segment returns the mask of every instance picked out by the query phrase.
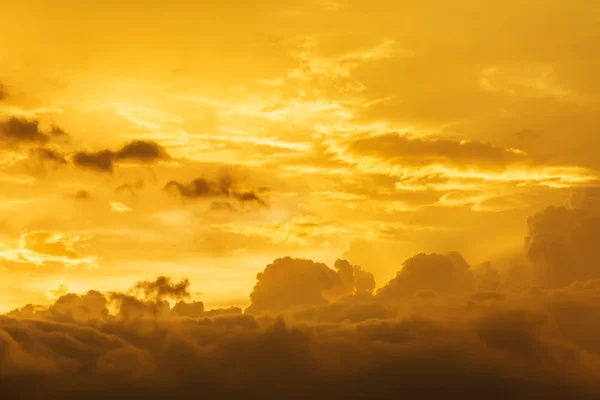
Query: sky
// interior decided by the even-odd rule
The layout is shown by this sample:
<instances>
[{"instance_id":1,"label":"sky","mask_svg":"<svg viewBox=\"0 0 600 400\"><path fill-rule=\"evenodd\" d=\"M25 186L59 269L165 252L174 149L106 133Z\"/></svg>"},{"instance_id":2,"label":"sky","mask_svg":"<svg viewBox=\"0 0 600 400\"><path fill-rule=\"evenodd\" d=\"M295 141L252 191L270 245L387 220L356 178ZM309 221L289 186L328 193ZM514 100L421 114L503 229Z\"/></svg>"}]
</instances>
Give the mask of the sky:
<instances>
[{"instance_id":1,"label":"sky","mask_svg":"<svg viewBox=\"0 0 600 400\"><path fill-rule=\"evenodd\" d=\"M594 239L600 237L600 159L597 155L600 144L600 5L597 0L418 1L348 0L220 1L128 1L23 0L3 3L0 15L0 198L0 314L20 308L3 322L14 329L20 318L64 323L53 310L68 303L71 322L87 326L91 320L78 316L82 308L98 310L97 318L134 318L122 308L137 301L163 311L136 311L136 319L159 315L169 332L188 332L172 320L176 316L212 318L229 309L235 316L230 324L210 326L218 331L255 325L260 334L242 337L241 342L290 335L280 346L303 347L286 342L304 337L281 320L255 321L251 315L298 312L290 320L335 324L316 340L320 359L342 357L327 346L349 328L354 341L405 332L438 330L458 340L465 331L490 332L504 320L536 330L545 317L494 310L454 324L428 325L419 318L374 328L351 316L352 330L337 314L350 315L339 299L369 294L377 305L359 303L361 315L375 312L380 324L403 313L397 302L409 296L422 316L423 290L437 294L436 314L454 318L458 308L478 301L477 292L510 294L507 305L529 304L560 327L569 325L557 298L579 305L581 318L599 305L592 279L600 278ZM584 330L547 336L560 343L559 353L575 346L598 366L598 345ZM135 364L148 365L144 357L158 357L142 344L132 344L116 356L127 358L135 347ZM476 344L478 358L464 360L466 369L494 358ZM386 368L355 353L357 365ZM439 352L456 351L455 343L437 343ZM22 367L39 353L15 356ZM542 336L530 335L512 342L517 347ZM420 357L419 346L394 353ZM131 335L102 325L101 334ZM332 309L298 311L301 307L325 305ZM595 364L578 378L598 375ZM171 363L155 359L158 372ZM172 306L183 300L190 303L176 312ZM58 356L45 354L48 364ZM527 386L515 383L515 393Z\"/></svg>"},{"instance_id":2,"label":"sky","mask_svg":"<svg viewBox=\"0 0 600 400\"><path fill-rule=\"evenodd\" d=\"M152 273L190 278L207 303L245 305L257 272L278 256L296 256L329 263L342 256L371 270L380 285L395 275L401 261L420 251L459 251L474 264L522 245L526 217L542 207L564 201L571 188L591 183L597 179L599 83L597 78L598 10L597 2L509 1L494 5L471 1L426 1L418 3L374 1L242 2L149 2L141 9L137 2L106 1L99 5L62 0L13 2L4 6L0 26L7 43L0 50L2 148L0 205L3 281L0 309L5 311L25 302L44 302L42 294L63 285L73 290L124 288ZM171 180L188 186L195 179L217 182L225 176L238 191L256 193L258 198L238 199L229 195L181 194L163 190ZM132 141L149 142L165 154L114 158L106 168L74 161L75 153L117 152ZM33 126L8 125L11 119ZM39 235L29 246L27 235ZM65 135L51 135L54 127Z\"/></svg>"}]
</instances>

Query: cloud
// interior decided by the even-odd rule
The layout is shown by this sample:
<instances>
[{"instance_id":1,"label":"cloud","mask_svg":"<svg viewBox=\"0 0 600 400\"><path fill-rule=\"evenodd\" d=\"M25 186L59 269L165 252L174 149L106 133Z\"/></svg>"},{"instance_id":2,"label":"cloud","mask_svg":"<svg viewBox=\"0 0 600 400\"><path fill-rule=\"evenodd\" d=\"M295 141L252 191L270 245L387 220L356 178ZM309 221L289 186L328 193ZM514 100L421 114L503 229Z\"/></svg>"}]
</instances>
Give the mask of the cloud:
<instances>
[{"instance_id":1,"label":"cloud","mask_svg":"<svg viewBox=\"0 0 600 400\"><path fill-rule=\"evenodd\" d=\"M81 259L82 255L72 250L72 244L69 240L65 240L65 236L60 234L55 234L51 232L43 231L34 231L22 235L20 239L22 244L23 249L32 251L36 253L59 257L65 257L69 259Z\"/></svg>"},{"instance_id":2,"label":"cloud","mask_svg":"<svg viewBox=\"0 0 600 400\"><path fill-rule=\"evenodd\" d=\"M162 159L169 159L170 157L165 148L157 143L157 142L137 140L128 143L115 153L115 158L118 160L136 160L150 162Z\"/></svg>"},{"instance_id":3,"label":"cloud","mask_svg":"<svg viewBox=\"0 0 600 400\"><path fill-rule=\"evenodd\" d=\"M32 155L33 155L43 161L49 161L58 164L66 164L67 162L65 155L60 152L60 151L48 148L39 148L32 150Z\"/></svg>"},{"instance_id":4,"label":"cloud","mask_svg":"<svg viewBox=\"0 0 600 400\"><path fill-rule=\"evenodd\" d=\"M10 145L18 145L26 143L31 144L46 144L49 140L49 136L41 131L39 127L39 121L35 120L30 120L14 117L8 119L0 122L0 140Z\"/></svg>"},{"instance_id":5,"label":"cloud","mask_svg":"<svg viewBox=\"0 0 600 400\"><path fill-rule=\"evenodd\" d=\"M115 188L115 192L118 193L127 193L132 196L135 197L138 189L139 190L140 190L144 188L144 179L140 179L133 183L126 183L119 186Z\"/></svg>"},{"instance_id":6,"label":"cloud","mask_svg":"<svg viewBox=\"0 0 600 400\"><path fill-rule=\"evenodd\" d=\"M9 260L21 262L27 262L39 265L49 262L55 262L60 263L66 266L85 265L95 265L96 257L92 256L87 256L77 251L74 247L81 242L82 238L75 236L71 236L58 232L54 232L42 230L37 230L24 233L20 235L17 246L14 248L5 247L0 253L0 257Z\"/></svg>"},{"instance_id":7,"label":"cloud","mask_svg":"<svg viewBox=\"0 0 600 400\"><path fill-rule=\"evenodd\" d=\"M590 282L558 290L514 294L492 302L485 296L445 299L442 308L423 312L400 313L371 295L368 300L336 302L326 308L311 308L287 319L234 314L207 315L201 303L179 303L171 310L167 302L155 298L146 300L121 293L104 294L96 291L65 295L45 309L32 305L0 317L0 359L2 367L1 397L5 399L51 397L67 399L85 398L180 397L199 392L221 398L283 398L310 397L315 399L352 398L386 399L401 394L409 398L488 399L529 398L532 393L541 398L596 399L600 393L600 347L597 340L600 325L584 322L595 320L600 302L600 284ZM143 286L165 286L157 280Z\"/></svg>"},{"instance_id":8,"label":"cloud","mask_svg":"<svg viewBox=\"0 0 600 400\"><path fill-rule=\"evenodd\" d=\"M335 299L361 292L371 293L375 286L375 282L373 276L358 266L354 266L344 260L338 260L335 264L336 271L331 269L322 263L317 263L310 260L286 257L277 259L267 266L264 271L257 275L257 282L250 296L251 304L246 311L253 314L259 314L265 312L280 312L290 309L328 304L328 299Z\"/></svg>"},{"instance_id":9,"label":"cloud","mask_svg":"<svg viewBox=\"0 0 600 400\"><path fill-rule=\"evenodd\" d=\"M188 303L180 301L173 307L172 311L174 315L182 317L198 318L204 316L205 311L204 302L196 302Z\"/></svg>"},{"instance_id":10,"label":"cloud","mask_svg":"<svg viewBox=\"0 0 600 400\"><path fill-rule=\"evenodd\" d=\"M256 203L262 205L266 205L265 200L259 195L267 189L261 188L245 188L241 187L235 182L234 178L228 175L223 175L218 180L214 181L203 178L198 178L185 184L175 180L170 181L164 186L164 190L175 196L193 199L216 197L222 197L235 199L242 203Z\"/></svg>"},{"instance_id":11,"label":"cloud","mask_svg":"<svg viewBox=\"0 0 600 400\"><path fill-rule=\"evenodd\" d=\"M392 133L355 140L348 147L348 152L352 154L379 157L401 165L419 166L435 164L450 165L458 165L463 168L474 167L497 169L510 165L519 164L531 164L531 159L524 153L514 149L504 149L484 142L472 141L458 141L447 139L441 139L425 137L414 137Z\"/></svg>"},{"instance_id":12,"label":"cloud","mask_svg":"<svg viewBox=\"0 0 600 400\"><path fill-rule=\"evenodd\" d=\"M120 202L109 202L109 204L112 210L120 213L132 211L132 209L124 204Z\"/></svg>"},{"instance_id":13,"label":"cloud","mask_svg":"<svg viewBox=\"0 0 600 400\"><path fill-rule=\"evenodd\" d=\"M462 293L471 289L473 279L470 267L460 254L454 252L443 255L434 253L430 254L420 253L404 261L400 270L394 278L378 291L377 296L385 299L394 300L413 295L422 290L431 290L440 294Z\"/></svg>"},{"instance_id":14,"label":"cloud","mask_svg":"<svg viewBox=\"0 0 600 400\"><path fill-rule=\"evenodd\" d=\"M8 93L6 89L5 85L4 85L0 83L0 101L2 101L8 98Z\"/></svg>"},{"instance_id":15,"label":"cloud","mask_svg":"<svg viewBox=\"0 0 600 400\"><path fill-rule=\"evenodd\" d=\"M59 168L66 165L68 162L64 154L59 150L47 147L35 147L30 149L27 157L24 161L23 165L30 174L37 176L43 176L49 171L55 171Z\"/></svg>"},{"instance_id":16,"label":"cloud","mask_svg":"<svg viewBox=\"0 0 600 400\"><path fill-rule=\"evenodd\" d=\"M88 200L92 198L92 196L90 192L86 190L82 189L77 191L71 195L72 198L80 200Z\"/></svg>"},{"instance_id":17,"label":"cloud","mask_svg":"<svg viewBox=\"0 0 600 400\"><path fill-rule=\"evenodd\" d=\"M153 281L142 281L137 283L132 289L135 293L140 294L146 299L164 300L165 298L180 299L190 297L189 288L190 284L189 280L185 279L178 283L174 283L169 277L162 276Z\"/></svg>"},{"instance_id":18,"label":"cloud","mask_svg":"<svg viewBox=\"0 0 600 400\"><path fill-rule=\"evenodd\" d=\"M155 142L149 141L136 140L123 145L119 150L115 151L106 149L95 152L91 152L81 151L74 154L72 158L73 163L79 167L91 169L103 172L108 172L112 173L114 167L114 163L120 161L135 161L149 163L170 159L170 156L164 147Z\"/></svg>"},{"instance_id":19,"label":"cloud","mask_svg":"<svg viewBox=\"0 0 600 400\"><path fill-rule=\"evenodd\" d=\"M111 151L107 150L104 150L96 152L89 152L81 151L74 154L72 158L72 162L77 166L88 169L104 172L108 172L112 173L113 169L113 163L114 155Z\"/></svg>"},{"instance_id":20,"label":"cloud","mask_svg":"<svg viewBox=\"0 0 600 400\"><path fill-rule=\"evenodd\" d=\"M600 239L600 191L596 188L589 188L574 191L567 204L558 207L552 206L534 215L528 219L528 235L526 239L527 253L533 264L536 278L541 284L551 287L557 287L569 285L577 280L585 281L591 279L600 278L600 251L597 245Z\"/></svg>"},{"instance_id":21,"label":"cloud","mask_svg":"<svg viewBox=\"0 0 600 400\"><path fill-rule=\"evenodd\" d=\"M556 188L565 187L573 187L598 180L596 171L574 165L561 165L547 156L528 154L519 149L497 147L487 142L444 139L430 137L417 137L405 134L388 133L352 140L344 144L332 145L332 149L337 153L339 159L351 165L363 173L384 174L398 178L395 189L408 191L423 190L477 190L503 183L538 185Z\"/></svg>"}]
</instances>

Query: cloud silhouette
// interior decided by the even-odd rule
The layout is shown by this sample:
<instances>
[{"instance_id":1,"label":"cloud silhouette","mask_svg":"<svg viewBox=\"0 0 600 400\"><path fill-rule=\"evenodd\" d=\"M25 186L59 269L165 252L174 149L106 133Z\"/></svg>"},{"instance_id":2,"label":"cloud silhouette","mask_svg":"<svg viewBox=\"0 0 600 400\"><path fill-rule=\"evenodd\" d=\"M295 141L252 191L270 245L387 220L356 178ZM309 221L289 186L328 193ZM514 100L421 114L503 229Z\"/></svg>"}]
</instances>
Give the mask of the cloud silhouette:
<instances>
[{"instance_id":1,"label":"cloud silhouette","mask_svg":"<svg viewBox=\"0 0 600 400\"><path fill-rule=\"evenodd\" d=\"M15 117L11 117L6 120L0 122L0 140L9 144L16 145L25 143L30 144L46 144L49 140L49 136L41 131L39 125L39 121L35 120L31 120Z\"/></svg>"},{"instance_id":2,"label":"cloud silhouette","mask_svg":"<svg viewBox=\"0 0 600 400\"><path fill-rule=\"evenodd\" d=\"M400 395L410 398L489 399L527 399L534 393L536 397L552 399L596 399L600 394L599 325L579 325L597 315L600 296L600 283L591 282L562 289L507 296L500 301L490 302L488 296L480 296L468 307L469 297L459 298L455 309L446 298L446 307L430 315L414 313L398 316L376 296L363 303L336 302L325 312L303 312L302 319L260 318L238 314L207 316L198 303L189 303L196 315L180 315L163 300L147 300L122 293L104 294L92 291L82 295L66 294L44 310L32 306L0 317L0 358L2 369L1 395L3 399L34 398L91 399L144 397L187 396L196 393L223 398L355 398L386 399Z\"/></svg>"},{"instance_id":3,"label":"cloud silhouette","mask_svg":"<svg viewBox=\"0 0 600 400\"><path fill-rule=\"evenodd\" d=\"M169 159L170 157L168 153L164 147L155 142L151 141L136 140L128 143L115 153L115 158L119 160L135 160L148 161L150 162L162 159Z\"/></svg>"},{"instance_id":4,"label":"cloud silhouette","mask_svg":"<svg viewBox=\"0 0 600 400\"><path fill-rule=\"evenodd\" d=\"M114 155L111 151L107 150L103 150L96 152L88 152L82 151L78 152L73 155L72 160L73 164L79 167L104 172L113 172L113 165Z\"/></svg>"},{"instance_id":5,"label":"cloud silhouette","mask_svg":"<svg viewBox=\"0 0 600 400\"><path fill-rule=\"evenodd\" d=\"M231 198L243 203L256 203L262 205L266 204L260 194L267 190L263 188L256 188L252 189L242 188L235 182L234 178L226 174L222 176L217 180L210 180L203 178L197 178L187 183L183 183L175 180L170 181L164 186L164 190L172 195L184 198L195 199L219 197ZM216 203L218 208L223 208L221 203Z\"/></svg>"},{"instance_id":6,"label":"cloud silhouette","mask_svg":"<svg viewBox=\"0 0 600 400\"><path fill-rule=\"evenodd\" d=\"M528 235L526 239L527 253L534 266L534 272L539 283L549 287L559 287L568 285L578 280L584 281L600 277L600 250L597 245L600 239L600 198L598 189L589 188L575 191L566 205L558 206L552 206L534 215L528 219Z\"/></svg>"},{"instance_id":7,"label":"cloud silhouette","mask_svg":"<svg viewBox=\"0 0 600 400\"><path fill-rule=\"evenodd\" d=\"M9 95L8 94L6 87L1 82L0 85L0 101L7 99Z\"/></svg>"},{"instance_id":8,"label":"cloud silhouette","mask_svg":"<svg viewBox=\"0 0 600 400\"><path fill-rule=\"evenodd\" d=\"M322 263L317 263L310 260L287 257L277 259L267 266L264 271L257 275L257 282L250 296L251 304L245 312L256 314L267 312L272 312L276 313L291 309L312 306L327 305L329 301L354 294L358 291L370 293L374 289L375 283L373 276L359 267L353 266L345 260L338 260L335 264L336 270L331 269Z\"/></svg>"},{"instance_id":9,"label":"cloud silhouette","mask_svg":"<svg viewBox=\"0 0 600 400\"><path fill-rule=\"evenodd\" d=\"M452 252L444 255L435 253L429 254L420 253L405 261L402 268L393 279L378 291L377 295L384 299L396 300L404 297L413 295L422 290L430 290L442 294L461 293L472 289L473 278L469 265L459 253Z\"/></svg>"},{"instance_id":10,"label":"cloud silhouette","mask_svg":"<svg viewBox=\"0 0 600 400\"><path fill-rule=\"evenodd\" d=\"M114 167L114 163L118 161L135 161L149 163L170 159L168 152L160 144L150 141L136 140L125 144L119 150L115 151L107 149L94 152L79 151L74 154L72 158L73 163L77 166L102 172L107 172L112 173Z\"/></svg>"}]
</instances>

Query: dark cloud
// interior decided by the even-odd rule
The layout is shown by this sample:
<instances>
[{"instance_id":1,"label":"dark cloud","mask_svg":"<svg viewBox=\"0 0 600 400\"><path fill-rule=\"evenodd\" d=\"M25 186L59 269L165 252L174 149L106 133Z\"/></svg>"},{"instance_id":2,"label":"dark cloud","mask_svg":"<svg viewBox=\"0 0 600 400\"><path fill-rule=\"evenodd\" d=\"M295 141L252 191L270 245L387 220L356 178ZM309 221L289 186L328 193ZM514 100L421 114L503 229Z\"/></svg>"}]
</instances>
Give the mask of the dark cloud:
<instances>
[{"instance_id":1,"label":"dark cloud","mask_svg":"<svg viewBox=\"0 0 600 400\"><path fill-rule=\"evenodd\" d=\"M337 323L349 321L349 322L356 323L374 319L386 319L394 317L394 310L384 305L374 301L367 301L363 300L358 302L337 302L323 306L308 308L293 314L294 319L301 321L311 321L319 323Z\"/></svg>"},{"instance_id":2,"label":"dark cloud","mask_svg":"<svg viewBox=\"0 0 600 400\"><path fill-rule=\"evenodd\" d=\"M526 239L527 253L534 266L534 272L537 280L540 284L551 287L559 287L568 285L578 280L586 280L600 278L600 249L597 244L600 243L600 190L593 188L576 190L571 196L567 204L562 206L552 206L528 219L528 235Z\"/></svg>"},{"instance_id":3,"label":"dark cloud","mask_svg":"<svg viewBox=\"0 0 600 400\"><path fill-rule=\"evenodd\" d=\"M322 263L317 263L310 260L286 257L277 259L266 267L264 271L257 275L257 282L250 296L251 304L247 310L248 313L259 314L265 312L272 312L277 313L290 309L328 304L330 299L335 299L361 292L371 293L375 286L375 282L372 275L344 260L338 260L335 264L336 271L331 269Z\"/></svg>"},{"instance_id":4,"label":"dark cloud","mask_svg":"<svg viewBox=\"0 0 600 400\"><path fill-rule=\"evenodd\" d=\"M115 188L115 192L118 193L127 193L131 195L132 196L136 196L137 192L137 190L139 190L143 189L145 184L143 179L140 179L133 183L126 183L119 186Z\"/></svg>"},{"instance_id":5,"label":"dark cloud","mask_svg":"<svg viewBox=\"0 0 600 400\"><path fill-rule=\"evenodd\" d=\"M77 166L88 169L104 172L113 172L113 165L114 153L108 150L104 150L97 152L85 152L83 151L75 153L72 158L72 162Z\"/></svg>"},{"instance_id":6,"label":"dark cloud","mask_svg":"<svg viewBox=\"0 0 600 400\"><path fill-rule=\"evenodd\" d=\"M189 280L185 279L177 283L172 281L169 277L161 276L153 281L142 281L137 283L132 290L138 294L142 294L145 299L150 299L163 300L167 298L176 299L176 300L190 297L189 288L190 284Z\"/></svg>"},{"instance_id":7,"label":"dark cloud","mask_svg":"<svg viewBox=\"0 0 600 400\"><path fill-rule=\"evenodd\" d=\"M421 290L430 290L441 294L462 293L471 289L473 278L470 267L461 255L453 252L444 255L435 253L429 254L420 253L403 262L401 269L394 278L378 291L377 295L384 299L394 300L413 295Z\"/></svg>"},{"instance_id":8,"label":"dark cloud","mask_svg":"<svg viewBox=\"0 0 600 400\"><path fill-rule=\"evenodd\" d=\"M63 138L68 136L67 132L62 128L54 124L53 123L50 133L50 135L54 137L63 137Z\"/></svg>"},{"instance_id":9,"label":"dark cloud","mask_svg":"<svg viewBox=\"0 0 600 400\"><path fill-rule=\"evenodd\" d=\"M513 164L531 164L532 160L524 154L513 150L497 147L488 143L473 141L458 141L447 139L422 138L390 133L356 140L349 144L347 151L351 154L376 157L397 164L416 166L422 166L434 164L451 165L457 165L464 167L500 168Z\"/></svg>"},{"instance_id":10,"label":"dark cloud","mask_svg":"<svg viewBox=\"0 0 600 400\"><path fill-rule=\"evenodd\" d=\"M203 316L205 311L204 302L196 302L188 303L180 301L173 307L172 312L177 316L184 317L199 318Z\"/></svg>"},{"instance_id":11,"label":"dark cloud","mask_svg":"<svg viewBox=\"0 0 600 400\"><path fill-rule=\"evenodd\" d=\"M165 148L157 143L150 141L143 141L133 141L128 143L115 153L115 158L118 160L138 160L150 162L162 159L169 159L170 157Z\"/></svg>"},{"instance_id":12,"label":"dark cloud","mask_svg":"<svg viewBox=\"0 0 600 400\"><path fill-rule=\"evenodd\" d=\"M0 83L0 101L4 100L8 98L8 93L6 89L5 85L4 85Z\"/></svg>"},{"instance_id":13,"label":"dark cloud","mask_svg":"<svg viewBox=\"0 0 600 400\"><path fill-rule=\"evenodd\" d=\"M0 318L0 396L7 400L26 398L101 399L185 397L200 393L211 398L242 398L387 399L400 397L426 399L528 399L532 397L548 399L596 399L600 394L599 324L594 324L598 310L600 286L596 281L555 291L508 296L500 303L487 301L483 295L474 306L466 308L468 298L459 299L455 310L450 306L432 315L417 313L395 315L395 311L372 296L354 295L362 298L305 310L299 319L261 318L238 314L207 316L200 303L177 305L170 311L167 301L145 300L121 293L104 294L92 291L82 295L67 294L45 310L30 306ZM111 303L117 304L116 314L107 313ZM176 309L187 310L180 316Z\"/></svg>"},{"instance_id":14,"label":"dark cloud","mask_svg":"<svg viewBox=\"0 0 600 400\"><path fill-rule=\"evenodd\" d=\"M54 149L48 148L38 148L33 150L32 150L31 154L40 160L45 161L49 161L58 164L66 164L67 162L65 155L59 151Z\"/></svg>"},{"instance_id":15,"label":"dark cloud","mask_svg":"<svg viewBox=\"0 0 600 400\"><path fill-rule=\"evenodd\" d=\"M49 142L49 136L41 131L39 125L39 121L35 120L30 120L14 117L8 119L0 122L0 140L11 145L17 145L26 143L29 144L43 144Z\"/></svg>"},{"instance_id":16,"label":"dark cloud","mask_svg":"<svg viewBox=\"0 0 600 400\"><path fill-rule=\"evenodd\" d=\"M266 204L260 194L266 191L266 188L248 189L240 187L230 175L222 175L219 179L214 181L203 178L198 178L188 183L184 183L174 180L167 183L164 188L170 194L181 197L195 199L201 198L220 197L231 198L243 203L256 203L262 205ZM217 205L216 208L223 209L222 205Z\"/></svg>"},{"instance_id":17,"label":"dark cloud","mask_svg":"<svg viewBox=\"0 0 600 400\"><path fill-rule=\"evenodd\" d=\"M114 167L114 163L118 161L139 161L147 163L155 162L164 159L169 159L170 157L166 150L160 145L151 141L131 141L115 152L107 149L95 152L90 152L82 151L75 153L72 159L73 163L79 167L91 169L103 172L112 172Z\"/></svg>"},{"instance_id":18,"label":"dark cloud","mask_svg":"<svg viewBox=\"0 0 600 400\"><path fill-rule=\"evenodd\" d=\"M54 171L68 163L68 162L64 154L60 151L53 148L45 147L34 147L29 150L29 154L26 160L24 160L23 165L32 175L38 176L42 176L50 171Z\"/></svg>"},{"instance_id":19,"label":"dark cloud","mask_svg":"<svg viewBox=\"0 0 600 400\"><path fill-rule=\"evenodd\" d=\"M185 302L190 297L189 280L173 281L169 276L136 283L127 293L90 291L84 294L65 294L50 306L29 305L0 317L0 398L8 400L26 398L99 399L187 397L199 394L212 398L252 398L383 399L402 397L418 399L600 399L600 279L588 279L597 264L595 245L596 191L576 192L564 206L547 209L529 219L528 255L542 274L536 277L545 285L538 287L505 286L503 272L488 262L472 269L459 253L418 254L406 260L395 277L373 296L375 283L371 274L345 260L336 261L333 268L307 259L278 258L260 273L250 297L251 305L244 314L239 308L207 310L201 301ZM43 249L47 253L65 253L63 248ZM173 308L167 300L178 300Z\"/></svg>"},{"instance_id":20,"label":"dark cloud","mask_svg":"<svg viewBox=\"0 0 600 400\"><path fill-rule=\"evenodd\" d=\"M241 308L234 307L219 309L206 310L203 302L196 301L189 303L182 301L178 301L171 311L172 315L177 317L198 318L202 318L222 316L227 316L240 315L244 312Z\"/></svg>"},{"instance_id":21,"label":"dark cloud","mask_svg":"<svg viewBox=\"0 0 600 400\"><path fill-rule=\"evenodd\" d=\"M82 189L77 191L71 195L72 198L80 200L88 200L92 198L92 196L90 192Z\"/></svg>"}]
</instances>

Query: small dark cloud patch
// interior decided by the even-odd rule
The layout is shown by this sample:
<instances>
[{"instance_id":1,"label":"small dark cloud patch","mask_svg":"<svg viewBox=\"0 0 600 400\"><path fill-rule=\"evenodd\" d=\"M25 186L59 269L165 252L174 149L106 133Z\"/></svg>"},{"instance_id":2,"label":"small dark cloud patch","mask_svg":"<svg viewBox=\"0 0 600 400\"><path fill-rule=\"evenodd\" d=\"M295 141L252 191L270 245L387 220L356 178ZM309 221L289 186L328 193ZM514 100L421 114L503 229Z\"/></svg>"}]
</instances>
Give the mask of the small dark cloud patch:
<instances>
[{"instance_id":1,"label":"small dark cloud patch","mask_svg":"<svg viewBox=\"0 0 600 400\"><path fill-rule=\"evenodd\" d=\"M24 164L31 174L41 176L47 173L47 172L55 170L67 164L67 160L64 154L58 150L47 147L34 147L29 150L28 157Z\"/></svg>"},{"instance_id":2,"label":"small dark cloud patch","mask_svg":"<svg viewBox=\"0 0 600 400\"><path fill-rule=\"evenodd\" d=\"M90 192L86 190L82 189L81 189L72 194L71 197L78 200L90 200L92 197Z\"/></svg>"},{"instance_id":3,"label":"small dark cloud patch","mask_svg":"<svg viewBox=\"0 0 600 400\"><path fill-rule=\"evenodd\" d=\"M167 298L175 299L177 300L190 297L189 288L190 284L189 280L185 279L179 282L173 282L171 277L161 276L153 281L140 281L132 288L132 291L146 299L163 300Z\"/></svg>"},{"instance_id":4,"label":"small dark cloud patch","mask_svg":"<svg viewBox=\"0 0 600 400\"><path fill-rule=\"evenodd\" d=\"M73 156L72 161L75 165L82 168L104 172L112 173L113 169L113 160L114 156L112 152L108 150L104 150L97 152L78 152Z\"/></svg>"},{"instance_id":5,"label":"small dark cloud patch","mask_svg":"<svg viewBox=\"0 0 600 400\"><path fill-rule=\"evenodd\" d=\"M63 137L63 138L68 136L67 132L62 128L57 125L53 124L50 131L50 135L54 137Z\"/></svg>"},{"instance_id":6,"label":"small dark cloud patch","mask_svg":"<svg viewBox=\"0 0 600 400\"><path fill-rule=\"evenodd\" d=\"M41 131L39 125L39 121L35 120L29 120L22 118L12 117L4 121L0 122L0 140L9 144L17 145L25 143L34 144L46 144L49 140L49 136Z\"/></svg>"},{"instance_id":7,"label":"small dark cloud patch","mask_svg":"<svg viewBox=\"0 0 600 400\"><path fill-rule=\"evenodd\" d=\"M217 180L211 180L204 178L198 178L186 183L173 180L169 182L165 185L164 190L173 195L179 197L193 199L221 197L237 200L242 203L254 203L262 205L267 205L261 194L268 190L265 188L243 188L237 185L234 179L229 176L223 176ZM228 208L230 204L220 204L214 205L218 209L224 209Z\"/></svg>"},{"instance_id":8,"label":"small dark cloud patch","mask_svg":"<svg viewBox=\"0 0 600 400\"><path fill-rule=\"evenodd\" d=\"M133 141L128 143L115 153L115 158L118 160L129 160L154 161L162 159L169 159L170 157L168 153L164 147L157 143L152 141L143 141Z\"/></svg>"},{"instance_id":9,"label":"small dark cloud patch","mask_svg":"<svg viewBox=\"0 0 600 400\"><path fill-rule=\"evenodd\" d=\"M143 189L145 184L143 179L140 179L133 183L127 183L120 185L119 186L115 188L115 192L118 193L125 193L135 197L137 194L137 190L139 190Z\"/></svg>"},{"instance_id":10,"label":"small dark cloud patch","mask_svg":"<svg viewBox=\"0 0 600 400\"><path fill-rule=\"evenodd\" d=\"M107 149L95 152L79 151L73 157L73 163L77 166L102 172L112 172L114 168L114 163L118 161L139 161L149 163L170 159L170 156L164 148L157 143L150 141L133 141L126 144L118 150L114 151Z\"/></svg>"},{"instance_id":11,"label":"small dark cloud patch","mask_svg":"<svg viewBox=\"0 0 600 400\"><path fill-rule=\"evenodd\" d=\"M32 155L42 160L53 162L59 164L66 164L67 162L65 155L59 151L54 149L48 148L37 148L32 151Z\"/></svg>"},{"instance_id":12,"label":"small dark cloud patch","mask_svg":"<svg viewBox=\"0 0 600 400\"><path fill-rule=\"evenodd\" d=\"M0 83L0 101L4 100L8 98L8 93L6 88L5 85L4 85Z\"/></svg>"}]
</instances>

